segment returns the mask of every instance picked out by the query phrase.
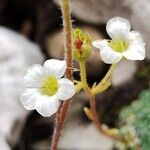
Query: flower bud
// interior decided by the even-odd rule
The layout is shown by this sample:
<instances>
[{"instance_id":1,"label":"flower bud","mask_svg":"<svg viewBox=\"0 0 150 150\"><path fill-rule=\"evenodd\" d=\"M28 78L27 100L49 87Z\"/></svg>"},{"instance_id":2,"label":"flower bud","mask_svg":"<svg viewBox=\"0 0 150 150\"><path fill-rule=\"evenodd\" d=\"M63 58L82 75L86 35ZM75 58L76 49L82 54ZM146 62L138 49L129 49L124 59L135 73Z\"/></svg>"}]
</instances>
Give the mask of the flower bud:
<instances>
[{"instance_id":1,"label":"flower bud","mask_svg":"<svg viewBox=\"0 0 150 150\"><path fill-rule=\"evenodd\" d=\"M91 37L87 34L83 33L80 29L75 29L73 32L73 56L75 60L80 61L86 61L90 55L91 53L92 44Z\"/></svg>"}]
</instances>

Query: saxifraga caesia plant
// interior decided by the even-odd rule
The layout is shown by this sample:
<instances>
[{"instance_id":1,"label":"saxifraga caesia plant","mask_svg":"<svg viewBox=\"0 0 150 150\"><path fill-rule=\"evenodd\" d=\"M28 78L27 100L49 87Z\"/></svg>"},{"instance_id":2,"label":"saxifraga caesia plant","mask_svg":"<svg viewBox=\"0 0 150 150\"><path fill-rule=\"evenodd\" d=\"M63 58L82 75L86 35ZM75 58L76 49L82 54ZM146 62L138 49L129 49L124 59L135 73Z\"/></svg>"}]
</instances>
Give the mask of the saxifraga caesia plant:
<instances>
[{"instance_id":1,"label":"saxifraga caesia plant","mask_svg":"<svg viewBox=\"0 0 150 150\"><path fill-rule=\"evenodd\" d=\"M84 90L87 94L89 96L90 108L83 108L86 114L93 122L96 126L98 130L112 139L124 142L122 138L119 133L119 130L115 128L111 129L106 125L102 125L99 121L96 109L96 103L95 96L100 93L106 90L111 84L110 78L113 71L118 62L122 59L139 60L143 60L145 57L145 44L139 32L135 31L130 31L130 23L125 19L119 17L115 17L109 20L106 26L107 32L111 39L97 40L92 42L91 36L83 32L79 29L72 29L70 9L70 0L61 0L61 7L63 19L64 35L64 47L65 59L61 60L51 59L46 61L43 66L39 65L34 65L28 69L24 79L27 89L23 92L21 96L21 100L25 108L29 110L33 110L36 109L41 115L45 117L49 117L55 113L56 115L55 127L51 146L51 150L56 150L63 125L68 109L70 105L70 101L74 94ZM108 64L112 64L110 68L104 77L100 82L95 84L91 87L88 85L86 77L86 69L85 65L87 60L91 54L92 49L92 45L99 49L100 49L100 56L103 61ZM72 61L74 59L79 63L80 69L81 81L73 80L72 74L73 70ZM138 143L135 149L140 150L140 144Z\"/></svg>"}]
</instances>

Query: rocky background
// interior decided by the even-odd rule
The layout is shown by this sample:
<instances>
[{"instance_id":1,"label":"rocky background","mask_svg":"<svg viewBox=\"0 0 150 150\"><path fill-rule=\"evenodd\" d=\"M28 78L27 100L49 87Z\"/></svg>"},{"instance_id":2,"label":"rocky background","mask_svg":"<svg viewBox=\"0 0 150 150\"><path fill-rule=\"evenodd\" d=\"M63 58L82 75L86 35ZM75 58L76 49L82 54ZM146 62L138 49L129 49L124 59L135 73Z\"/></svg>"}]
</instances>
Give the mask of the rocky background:
<instances>
[{"instance_id":1,"label":"rocky background","mask_svg":"<svg viewBox=\"0 0 150 150\"><path fill-rule=\"evenodd\" d=\"M63 51L62 21L58 0L1 0L0 3L0 150L48 150L51 140L51 136L53 132L54 118L42 118L36 111L30 112L25 110L20 102L19 95L24 90L23 78L26 68L33 64L37 63L41 64L45 59L52 58L63 59ZM147 57L143 62L121 61L112 76L112 85L107 92L104 93L97 96L98 110L101 122L105 123L112 127L117 126L118 114L122 107L130 104L139 94L142 90L148 88L149 84L150 64L150 53L149 49L150 27L149 29L150 22L149 18L150 12L150 0L135 0L121 0L72 0L72 11L73 27L79 27L93 36L93 39L98 39L108 37L105 30L105 25L108 19L115 16L120 16L129 19L132 25L134 30L138 30L142 33L147 46ZM88 99L83 92L75 96L65 126L59 146L60 150L113 150L113 141L99 134L95 128L86 117L83 112L83 107L88 106ZM107 71L109 66L99 60L99 51L93 48L93 52L87 63L88 79L89 83L91 84L96 81L100 81L103 76ZM79 77L79 73L75 71L74 75L77 80ZM79 67L75 61L75 67Z\"/></svg>"}]
</instances>

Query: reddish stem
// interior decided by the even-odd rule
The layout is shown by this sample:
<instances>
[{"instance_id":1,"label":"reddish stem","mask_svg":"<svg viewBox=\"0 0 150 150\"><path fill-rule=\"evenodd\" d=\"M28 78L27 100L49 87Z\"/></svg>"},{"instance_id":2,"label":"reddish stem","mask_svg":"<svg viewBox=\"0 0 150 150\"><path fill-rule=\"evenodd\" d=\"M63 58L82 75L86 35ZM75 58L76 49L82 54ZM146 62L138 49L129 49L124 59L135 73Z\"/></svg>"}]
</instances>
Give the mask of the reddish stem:
<instances>
[{"instance_id":1,"label":"reddish stem","mask_svg":"<svg viewBox=\"0 0 150 150\"><path fill-rule=\"evenodd\" d=\"M57 150L57 147L61 133L63 126L64 121L68 110L70 105L70 100L67 101L62 103L59 109L59 110L56 115L55 123L55 127L53 137L51 146L51 150Z\"/></svg>"},{"instance_id":2,"label":"reddish stem","mask_svg":"<svg viewBox=\"0 0 150 150\"><path fill-rule=\"evenodd\" d=\"M61 2L62 14L63 18L64 36L64 41L65 55L65 59L67 63L67 69L65 75L65 77L71 80L72 80L73 76L73 73L71 67L72 69L72 45L71 26L72 26L71 21L70 4L70 0L60 0ZM70 105L71 100L66 100L68 101L63 101L60 107L58 113L57 111L55 122L55 127L52 142L51 146L51 150L57 150L57 147L61 133L66 116Z\"/></svg>"},{"instance_id":3,"label":"reddish stem","mask_svg":"<svg viewBox=\"0 0 150 150\"><path fill-rule=\"evenodd\" d=\"M92 120L95 125L100 132L109 137L115 140L123 141L123 139L121 137L110 134L102 128L102 126L99 120L99 118L97 114L96 107L96 102L94 97L90 92L90 90L87 90L87 92L89 96L90 103L90 107L92 114L93 117Z\"/></svg>"}]
</instances>

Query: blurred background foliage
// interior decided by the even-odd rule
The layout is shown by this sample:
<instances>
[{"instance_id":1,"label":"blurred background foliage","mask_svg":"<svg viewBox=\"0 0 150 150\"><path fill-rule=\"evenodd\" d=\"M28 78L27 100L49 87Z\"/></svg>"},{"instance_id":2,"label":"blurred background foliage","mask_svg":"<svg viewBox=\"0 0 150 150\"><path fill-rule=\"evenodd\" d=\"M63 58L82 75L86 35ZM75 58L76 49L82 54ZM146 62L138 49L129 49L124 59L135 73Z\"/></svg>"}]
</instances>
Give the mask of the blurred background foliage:
<instances>
[{"instance_id":1,"label":"blurred background foliage","mask_svg":"<svg viewBox=\"0 0 150 150\"><path fill-rule=\"evenodd\" d=\"M126 127L128 127L132 126L134 128L137 135L139 139L143 150L149 150L150 146L150 89L143 91L140 95L137 101L133 102L132 104L127 107L126 107L121 111L120 116L120 125L124 125L125 123ZM133 147L129 147L129 144L127 148L135 150L134 149L134 146L132 145Z\"/></svg>"}]
</instances>

